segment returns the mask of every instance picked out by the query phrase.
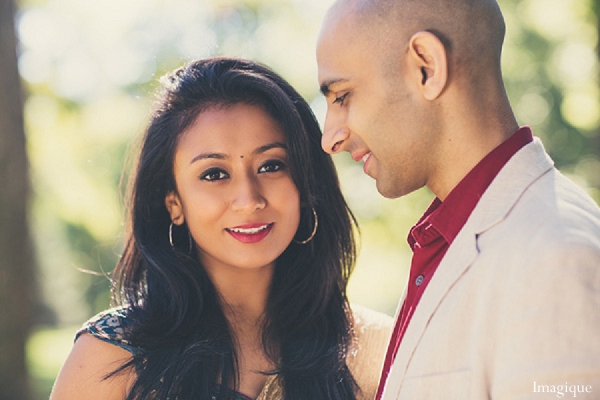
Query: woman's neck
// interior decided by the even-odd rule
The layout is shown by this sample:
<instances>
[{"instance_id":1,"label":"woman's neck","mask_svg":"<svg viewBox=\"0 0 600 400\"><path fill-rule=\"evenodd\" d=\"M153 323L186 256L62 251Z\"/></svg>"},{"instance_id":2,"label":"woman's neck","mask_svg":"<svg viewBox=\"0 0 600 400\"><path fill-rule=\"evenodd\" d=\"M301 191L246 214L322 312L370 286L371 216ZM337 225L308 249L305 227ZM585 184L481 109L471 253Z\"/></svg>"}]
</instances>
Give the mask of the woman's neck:
<instances>
[{"instance_id":1,"label":"woman's neck","mask_svg":"<svg viewBox=\"0 0 600 400\"><path fill-rule=\"evenodd\" d=\"M255 269L217 269L207 270L212 281L219 295L224 313L231 327L235 340L237 351L237 359L239 378L239 384L238 391L252 398L256 398L262 390L267 380L267 375L262 373L273 369L272 363L265 354L262 339L262 326L272 278L274 265L263 268Z\"/></svg>"},{"instance_id":2,"label":"woman's neck","mask_svg":"<svg viewBox=\"0 0 600 400\"><path fill-rule=\"evenodd\" d=\"M266 266L266 267L255 269L246 269L216 268L208 271L210 277L221 299L223 310L227 318L234 328L238 326L243 329L260 326L265 311L273 273L274 266Z\"/></svg>"}]
</instances>

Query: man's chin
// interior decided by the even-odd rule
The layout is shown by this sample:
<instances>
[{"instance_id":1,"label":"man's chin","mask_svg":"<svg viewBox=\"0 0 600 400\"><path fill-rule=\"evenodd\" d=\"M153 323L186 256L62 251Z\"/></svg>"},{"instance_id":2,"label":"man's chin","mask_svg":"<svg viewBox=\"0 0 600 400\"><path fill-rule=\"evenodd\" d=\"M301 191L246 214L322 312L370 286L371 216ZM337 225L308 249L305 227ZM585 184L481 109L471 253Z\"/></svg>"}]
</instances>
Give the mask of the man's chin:
<instances>
[{"instance_id":1,"label":"man's chin","mask_svg":"<svg viewBox=\"0 0 600 400\"><path fill-rule=\"evenodd\" d=\"M386 198L391 199L397 198L401 196L401 194L397 194L397 190L393 190L396 188L390 187L390 185L386 185L383 179L376 179L376 186L377 190L382 196Z\"/></svg>"},{"instance_id":2,"label":"man's chin","mask_svg":"<svg viewBox=\"0 0 600 400\"><path fill-rule=\"evenodd\" d=\"M407 188L403 187L383 178L384 177L380 177L376 179L376 187L378 192L384 197L390 199L395 199L406 195L412 192L414 190L407 190Z\"/></svg>"}]
</instances>

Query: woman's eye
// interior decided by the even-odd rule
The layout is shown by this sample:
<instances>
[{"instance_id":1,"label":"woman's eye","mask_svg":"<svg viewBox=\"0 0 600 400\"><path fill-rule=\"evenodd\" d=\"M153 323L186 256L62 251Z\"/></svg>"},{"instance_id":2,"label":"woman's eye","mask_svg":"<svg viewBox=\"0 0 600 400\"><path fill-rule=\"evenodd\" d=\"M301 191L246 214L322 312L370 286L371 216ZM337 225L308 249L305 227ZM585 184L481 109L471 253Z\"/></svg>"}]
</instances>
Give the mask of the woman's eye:
<instances>
[{"instance_id":1,"label":"woman's eye","mask_svg":"<svg viewBox=\"0 0 600 400\"><path fill-rule=\"evenodd\" d=\"M200 178L201 180L210 181L215 181L225 179L229 177L229 176L226 172L221 169L216 168L212 168L203 173Z\"/></svg>"},{"instance_id":2,"label":"woman's eye","mask_svg":"<svg viewBox=\"0 0 600 400\"><path fill-rule=\"evenodd\" d=\"M263 165L262 164L259 168L258 172L261 173L275 172L283 170L287 167L286 166L283 162L276 160L266 161Z\"/></svg>"},{"instance_id":3,"label":"woman's eye","mask_svg":"<svg viewBox=\"0 0 600 400\"><path fill-rule=\"evenodd\" d=\"M333 104L337 104L342 105L344 104L344 101L348 95L348 93L346 93L341 96L338 97L337 96L333 102Z\"/></svg>"}]
</instances>

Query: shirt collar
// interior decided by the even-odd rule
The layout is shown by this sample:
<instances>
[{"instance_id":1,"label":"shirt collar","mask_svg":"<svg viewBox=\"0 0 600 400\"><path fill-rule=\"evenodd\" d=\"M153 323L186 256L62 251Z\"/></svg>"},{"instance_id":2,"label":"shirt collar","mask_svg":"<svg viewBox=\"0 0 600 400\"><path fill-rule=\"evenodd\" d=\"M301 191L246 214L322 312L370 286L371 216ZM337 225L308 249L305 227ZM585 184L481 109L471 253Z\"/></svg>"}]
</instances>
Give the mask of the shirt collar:
<instances>
[{"instance_id":1,"label":"shirt collar","mask_svg":"<svg viewBox=\"0 0 600 400\"><path fill-rule=\"evenodd\" d=\"M432 226L438 234L444 237L446 243L451 244L462 228L485 191L499 172L512 156L525 145L533 141L532 133L529 126L523 126L484 157L460 182L449 194L443 203L439 198L435 198L427 210L411 230L407 239L412 249L416 240L414 236L415 232L431 231Z\"/></svg>"}]
</instances>

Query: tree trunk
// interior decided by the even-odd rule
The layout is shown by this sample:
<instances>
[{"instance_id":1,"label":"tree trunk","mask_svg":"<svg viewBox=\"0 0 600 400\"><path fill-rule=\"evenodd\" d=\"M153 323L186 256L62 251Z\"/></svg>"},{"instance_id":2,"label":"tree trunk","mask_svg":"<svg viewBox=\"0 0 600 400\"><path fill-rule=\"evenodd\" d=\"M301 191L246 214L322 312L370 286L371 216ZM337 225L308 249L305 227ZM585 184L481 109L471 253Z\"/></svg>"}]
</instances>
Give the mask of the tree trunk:
<instances>
[{"instance_id":1,"label":"tree trunk","mask_svg":"<svg viewBox=\"0 0 600 400\"><path fill-rule=\"evenodd\" d=\"M15 25L14 20L16 6L13 0L0 0L0 400L30 400L25 354L25 344L30 331L34 273L32 249L29 235L27 215L29 187L28 167L25 144L22 92L17 66Z\"/></svg>"}]
</instances>

